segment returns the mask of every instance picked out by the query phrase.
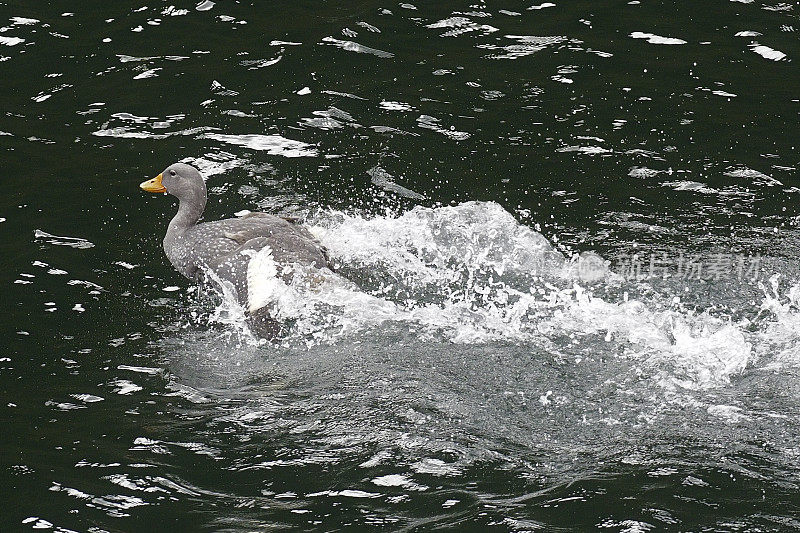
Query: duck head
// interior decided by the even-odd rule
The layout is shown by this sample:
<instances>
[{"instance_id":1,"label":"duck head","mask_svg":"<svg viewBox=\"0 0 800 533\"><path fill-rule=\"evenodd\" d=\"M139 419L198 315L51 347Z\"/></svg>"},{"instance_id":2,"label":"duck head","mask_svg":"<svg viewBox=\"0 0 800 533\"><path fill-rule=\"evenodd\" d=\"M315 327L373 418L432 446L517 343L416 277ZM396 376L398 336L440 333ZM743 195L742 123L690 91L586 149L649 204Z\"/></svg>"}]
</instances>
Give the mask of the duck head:
<instances>
[{"instance_id":1,"label":"duck head","mask_svg":"<svg viewBox=\"0 0 800 533\"><path fill-rule=\"evenodd\" d=\"M179 212L170 224L188 227L196 223L202 215L207 201L207 192L205 183L199 171L191 165L175 162L154 178L140 184L140 188L148 192L159 193L168 193L178 198L179 202Z\"/></svg>"},{"instance_id":2,"label":"duck head","mask_svg":"<svg viewBox=\"0 0 800 533\"><path fill-rule=\"evenodd\" d=\"M202 197L206 197L206 188L205 183L200 173L197 169L190 165L182 163L175 163L166 168L165 170L154 178L141 183L140 188L148 192L159 193L168 193L180 199L191 199L197 197L200 192Z\"/></svg>"}]
</instances>

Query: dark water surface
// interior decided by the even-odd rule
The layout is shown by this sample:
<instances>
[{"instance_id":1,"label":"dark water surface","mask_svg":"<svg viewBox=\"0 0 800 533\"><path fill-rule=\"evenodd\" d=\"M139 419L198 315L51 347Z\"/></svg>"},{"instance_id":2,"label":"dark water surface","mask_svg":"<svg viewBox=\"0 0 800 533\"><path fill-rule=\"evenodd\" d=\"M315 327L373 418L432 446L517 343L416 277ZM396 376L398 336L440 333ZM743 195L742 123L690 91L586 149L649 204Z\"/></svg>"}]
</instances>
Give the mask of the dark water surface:
<instances>
[{"instance_id":1,"label":"dark water surface","mask_svg":"<svg viewBox=\"0 0 800 533\"><path fill-rule=\"evenodd\" d=\"M800 529L800 331L798 143L800 136L800 3L751 0L694 2L614 1L373 3L369 2L0 2L0 290L1 530L113 531L184 530L421 530L786 531ZM171 198L142 194L137 185L177 160L193 163L209 178L208 220L257 209L298 216L330 250L341 272L358 285L327 285L305 294L288 288L281 302L292 329L275 344L250 337L234 304L185 282L167 263L159 243L175 207Z\"/></svg>"}]
</instances>

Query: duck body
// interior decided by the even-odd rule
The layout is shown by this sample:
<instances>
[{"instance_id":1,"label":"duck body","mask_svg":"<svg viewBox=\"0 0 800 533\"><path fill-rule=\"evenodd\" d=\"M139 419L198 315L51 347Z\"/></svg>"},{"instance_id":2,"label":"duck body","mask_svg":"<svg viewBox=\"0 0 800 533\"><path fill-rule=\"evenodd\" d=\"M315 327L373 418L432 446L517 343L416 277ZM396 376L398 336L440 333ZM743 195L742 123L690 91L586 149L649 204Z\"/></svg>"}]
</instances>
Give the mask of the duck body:
<instances>
[{"instance_id":1,"label":"duck body","mask_svg":"<svg viewBox=\"0 0 800 533\"><path fill-rule=\"evenodd\" d=\"M163 243L165 254L176 270L193 281L210 282L222 289L231 289L239 303L245 308L257 334L268 337L274 336L281 328L269 315L268 298L263 295L275 278L289 284L298 272L298 267L305 269L329 270L331 266L326 251L307 230L283 218L265 213L251 213L238 218L199 223L207 201L205 182L197 169L189 165L176 162L155 178L140 184L141 188L149 192L165 192L176 196L179 201L178 211L169 224ZM261 271L254 266L265 266Z\"/></svg>"},{"instance_id":2,"label":"duck body","mask_svg":"<svg viewBox=\"0 0 800 533\"><path fill-rule=\"evenodd\" d=\"M163 247L167 257L176 270L191 280L198 280L198 274L205 269L210 269L221 275L222 266L230 262L232 258L248 250L256 251L270 245L275 261L282 264L300 263L320 268L329 267L329 262L324 250L308 231L282 218L265 213L250 213L240 218L201 223L185 228L169 228L163 240Z\"/></svg>"}]
</instances>

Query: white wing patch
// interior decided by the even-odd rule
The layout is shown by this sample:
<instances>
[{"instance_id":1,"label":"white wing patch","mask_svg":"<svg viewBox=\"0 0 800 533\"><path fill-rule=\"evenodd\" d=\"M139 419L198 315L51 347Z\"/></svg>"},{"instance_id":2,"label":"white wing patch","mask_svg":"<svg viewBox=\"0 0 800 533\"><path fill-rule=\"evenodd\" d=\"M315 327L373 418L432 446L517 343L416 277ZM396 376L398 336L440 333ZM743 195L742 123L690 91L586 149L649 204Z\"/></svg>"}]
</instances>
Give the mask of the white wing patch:
<instances>
[{"instance_id":1,"label":"white wing patch","mask_svg":"<svg viewBox=\"0 0 800 533\"><path fill-rule=\"evenodd\" d=\"M257 251L248 251L251 257L247 267L247 310L251 313L275 301L278 296L282 282L277 276L277 266L272 254L272 250L269 246L265 246Z\"/></svg>"}]
</instances>

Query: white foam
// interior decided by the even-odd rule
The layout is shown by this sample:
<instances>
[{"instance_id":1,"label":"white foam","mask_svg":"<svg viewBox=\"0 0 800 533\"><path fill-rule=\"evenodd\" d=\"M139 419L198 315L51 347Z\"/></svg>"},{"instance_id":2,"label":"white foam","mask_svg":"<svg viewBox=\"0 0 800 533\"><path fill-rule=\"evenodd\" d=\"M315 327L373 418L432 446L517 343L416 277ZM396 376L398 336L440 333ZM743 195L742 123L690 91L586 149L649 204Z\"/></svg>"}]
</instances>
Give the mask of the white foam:
<instances>
[{"instance_id":1,"label":"white foam","mask_svg":"<svg viewBox=\"0 0 800 533\"><path fill-rule=\"evenodd\" d=\"M336 39L330 36L322 38L322 43L340 48L347 51L372 55L383 58L390 58L395 57L393 53L378 49L377 49L362 45L353 41Z\"/></svg>"},{"instance_id":2,"label":"white foam","mask_svg":"<svg viewBox=\"0 0 800 533\"><path fill-rule=\"evenodd\" d=\"M785 367L796 368L800 366L800 284L794 284L781 294L779 279L780 275L773 275L769 281L769 287L761 285L764 295L764 299L760 307L760 314L771 318L757 334L758 342L756 348L758 355L766 360L765 369L778 370Z\"/></svg>"},{"instance_id":3,"label":"white foam","mask_svg":"<svg viewBox=\"0 0 800 533\"><path fill-rule=\"evenodd\" d=\"M780 51L771 48L767 46L755 44L751 46L752 51L765 58L771 60L776 61L780 61L784 60L787 56L786 54Z\"/></svg>"},{"instance_id":4,"label":"white foam","mask_svg":"<svg viewBox=\"0 0 800 533\"><path fill-rule=\"evenodd\" d=\"M677 38L669 37L665 37L650 33L636 31L631 33L630 37L637 39L645 39L650 44L673 45L680 45L687 44L687 41Z\"/></svg>"},{"instance_id":5,"label":"white foam","mask_svg":"<svg viewBox=\"0 0 800 533\"><path fill-rule=\"evenodd\" d=\"M318 151L313 146L303 142L285 138L279 135L248 134L240 135L229 135L223 134L209 133L201 136L201 138L207 138L221 142L245 147L253 150L264 151L271 155L280 155L288 158L303 157L314 157L318 155Z\"/></svg>"},{"instance_id":6,"label":"white foam","mask_svg":"<svg viewBox=\"0 0 800 533\"><path fill-rule=\"evenodd\" d=\"M0 36L0 44L11 47L11 46L15 46L23 42L25 42L25 38Z\"/></svg>"},{"instance_id":7,"label":"white foam","mask_svg":"<svg viewBox=\"0 0 800 533\"><path fill-rule=\"evenodd\" d=\"M365 216L334 211L319 215L310 230L328 249L340 272L276 264L268 248L254 254L248 266L248 310L268 305L271 316L290 325L286 343L334 343L341 335L363 335L370 327L400 325L417 336L463 344L507 342L546 347L549 353L572 353L572 346L584 339L588 350L611 357L626 357L649 378L667 389L703 389L722 387L757 364L775 367L800 365L800 286L779 292L777 278L766 288L759 316L733 320L710 312L697 313L682 307L684 283L676 284L674 293L635 299L619 295L627 282L609 271L603 258L590 252L568 260L541 234L520 223L497 203L469 202L455 206L434 208L417 207L399 216ZM236 303L234 289L222 283L226 297L211 319L235 325L244 323L245 310ZM281 268L293 268L289 277Z\"/></svg>"}]
</instances>

